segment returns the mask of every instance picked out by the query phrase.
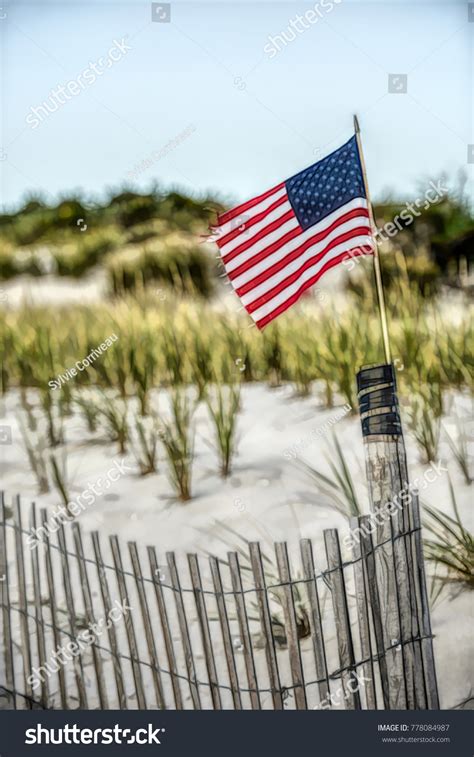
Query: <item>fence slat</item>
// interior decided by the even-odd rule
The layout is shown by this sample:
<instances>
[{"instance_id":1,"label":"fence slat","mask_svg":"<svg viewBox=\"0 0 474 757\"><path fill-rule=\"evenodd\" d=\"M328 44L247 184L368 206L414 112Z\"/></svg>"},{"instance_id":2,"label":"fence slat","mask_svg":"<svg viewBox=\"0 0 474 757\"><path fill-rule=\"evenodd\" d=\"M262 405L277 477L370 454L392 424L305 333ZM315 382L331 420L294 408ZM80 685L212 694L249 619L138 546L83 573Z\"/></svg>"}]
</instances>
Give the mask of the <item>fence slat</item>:
<instances>
[{"instance_id":1,"label":"fence slat","mask_svg":"<svg viewBox=\"0 0 474 757\"><path fill-rule=\"evenodd\" d=\"M46 662L46 654L45 631L42 606L41 578L38 551L37 547L31 550L31 566L32 570L36 629L38 659L40 668L44 666ZM49 704L49 688L48 679L46 676L41 683L41 703L44 708L47 708ZM33 501L30 510L30 528L35 534L37 525L36 506Z\"/></svg>"},{"instance_id":2,"label":"fence slat","mask_svg":"<svg viewBox=\"0 0 474 757\"><path fill-rule=\"evenodd\" d=\"M293 592L293 586L291 583L291 571L289 561L287 543L285 542L275 543L275 550L280 581L283 585L281 590L283 597L283 608L287 637L291 671L295 697L295 701L297 709L307 709L307 705L302 662Z\"/></svg>"},{"instance_id":3,"label":"fence slat","mask_svg":"<svg viewBox=\"0 0 474 757\"><path fill-rule=\"evenodd\" d=\"M234 708L238 710L242 710L242 702L240 694L238 677L232 640L229 623L219 563L218 559L210 556L210 565L217 605L218 615L222 632L224 644L224 648L232 693Z\"/></svg>"},{"instance_id":4,"label":"fence slat","mask_svg":"<svg viewBox=\"0 0 474 757\"><path fill-rule=\"evenodd\" d=\"M70 633L73 640L76 641L78 634L78 627L73 594L65 533L63 524L61 523L57 533L62 567L63 584L66 600ZM84 684L84 675L82 661L82 655L73 655L73 665L78 694L80 709L88 709L87 693Z\"/></svg>"},{"instance_id":5,"label":"fence slat","mask_svg":"<svg viewBox=\"0 0 474 757\"><path fill-rule=\"evenodd\" d=\"M407 709L426 709L426 703L419 628L416 610L416 602L414 580L414 567L411 552L411 540L408 534L409 528L408 508L404 502L396 515L389 518L389 523L393 544L394 566L396 593L399 610L402 650L406 685Z\"/></svg>"},{"instance_id":6,"label":"fence slat","mask_svg":"<svg viewBox=\"0 0 474 757\"><path fill-rule=\"evenodd\" d=\"M43 543L45 569L48 587L49 601L49 607L51 616L54 646L55 650L59 649L61 646L62 633L59 626L57 615L57 603L50 542L49 538L46 534L47 514L46 509L41 509L40 514L43 536L42 545ZM69 709L65 672L63 666L59 665L57 673L58 677L61 703L61 707L64 711Z\"/></svg>"},{"instance_id":7,"label":"fence slat","mask_svg":"<svg viewBox=\"0 0 474 757\"><path fill-rule=\"evenodd\" d=\"M86 619L89 629L94 628L96 623L93 607L92 597L84 554L81 531L78 523L74 522L72 525L73 534L84 603ZM99 697L100 709L105 710L109 708L104 672L100 650L97 647L96 638L92 644L92 653Z\"/></svg>"},{"instance_id":8,"label":"fence slat","mask_svg":"<svg viewBox=\"0 0 474 757\"><path fill-rule=\"evenodd\" d=\"M363 660L367 660L362 667L364 678L364 687L366 699L367 709L372 710L377 709L377 703L370 624L369 613L369 595L367 571L365 562L362 557L362 551L359 538L353 538L352 549L354 564L354 571L355 589L361 656ZM359 525L359 518L353 518L350 523L353 537Z\"/></svg>"},{"instance_id":9,"label":"fence slat","mask_svg":"<svg viewBox=\"0 0 474 757\"><path fill-rule=\"evenodd\" d=\"M111 654L118 699L120 709L127 709L127 700L124 685L124 680L117 636L114 624L108 624L107 632L111 649ZM109 617L113 608L107 576L101 552L100 537L98 531L93 531L91 536L98 576L104 610L104 616Z\"/></svg>"},{"instance_id":10,"label":"fence slat","mask_svg":"<svg viewBox=\"0 0 474 757\"><path fill-rule=\"evenodd\" d=\"M320 702L330 702L329 696L330 692L326 655L319 598L312 545L311 539L301 539L300 546L304 579L305 579L310 609L309 617L315 662L316 675L318 680L318 687Z\"/></svg>"},{"instance_id":11,"label":"fence slat","mask_svg":"<svg viewBox=\"0 0 474 757\"><path fill-rule=\"evenodd\" d=\"M141 611L145 634L151 666L153 680L158 709L166 709L166 705L161 678L157 651L152 628L148 604L144 585L142 571L137 546L135 542L129 542L128 545Z\"/></svg>"},{"instance_id":12,"label":"fence slat","mask_svg":"<svg viewBox=\"0 0 474 757\"><path fill-rule=\"evenodd\" d=\"M418 494L413 492L410 507L410 525L413 531L411 535L414 558L415 584L418 590L417 603L419 618L419 626L422 637L421 645L422 649L426 687L427 705L428 709L439 709L439 696L433 648L433 644L428 595L424 563L420 512Z\"/></svg>"},{"instance_id":13,"label":"fence slat","mask_svg":"<svg viewBox=\"0 0 474 757\"><path fill-rule=\"evenodd\" d=\"M197 613L206 663L213 706L215 710L222 709L221 699L213 649L205 600L203 592L198 560L197 554L188 554L188 560Z\"/></svg>"},{"instance_id":14,"label":"fence slat","mask_svg":"<svg viewBox=\"0 0 474 757\"><path fill-rule=\"evenodd\" d=\"M341 678L343 685L345 702L348 709L360 709L361 705L357 679L354 674L355 661L347 599L338 533L336 529L325 529L324 536L329 575L334 613L336 621L336 630L341 670Z\"/></svg>"},{"instance_id":15,"label":"fence slat","mask_svg":"<svg viewBox=\"0 0 474 757\"><path fill-rule=\"evenodd\" d=\"M384 641L382 607L379 594L379 584L377 578L376 561L373 541L371 533L371 516L360 516L358 520L358 532L360 540L361 553L366 569L371 612L377 653L383 700L385 709L391 708L389 667L392 663L392 656L387 659Z\"/></svg>"},{"instance_id":16,"label":"fence slat","mask_svg":"<svg viewBox=\"0 0 474 757\"><path fill-rule=\"evenodd\" d=\"M250 558L257 596L257 600L261 625L265 642L265 651L273 702L274 709L279 710L283 709L283 702L275 644L264 571L260 545L258 542L250 542L249 546Z\"/></svg>"},{"instance_id":17,"label":"fence slat","mask_svg":"<svg viewBox=\"0 0 474 757\"><path fill-rule=\"evenodd\" d=\"M33 692L29 679L32 669L32 657L28 618L28 607L26 585L26 576L23 545L21 502L18 495L15 499L15 539L18 585L18 591L20 618L20 627L22 643L21 648L23 663L24 692L29 699L28 705L32 708Z\"/></svg>"},{"instance_id":18,"label":"fence slat","mask_svg":"<svg viewBox=\"0 0 474 757\"><path fill-rule=\"evenodd\" d=\"M231 576L232 586L235 599L240 636L242 644L248 684L252 709L261 709L260 697L258 687L258 683L248 619L242 583L238 553L234 552L228 552L228 558Z\"/></svg>"},{"instance_id":19,"label":"fence slat","mask_svg":"<svg viewBox=\"0 0 474 757\"><path fill-rule=\"evenodd\" d=\"M185 608L174 552L166 553L168 565L170 572L170 579L174 591L176 608L180 630L191 696L193 701L193 705L195 709L201 709L201 703L196 673Z\"/></svg>"},{"instance_id":20,"label":"fence slat","mask_svg":"<svg viewBox=\"0 0 474 757\"><path fill-rule=\"evenodd\" d=\"M146 710L147 706L137 646L135 631L131 613L127 612L124 616L124 620L130 655L137 699L137 706L139 710ZM110 541L116 576L121 601L129 607L129 600L124 571L119 541L116 535L111 535Z\"/></svg>"},{"instance_id":21,"label":"fence slat","mask_svg":"<svg viewBox=\"0 0 474 757\"><path fill-rule=\"evenodd\" d=\"M159 572L159 567L155 548L150 546L147 549L149 559L151 575L151 580L153 581L165 646L170 671L170 675L176 709L183 710L183 703L178 675L178 671L174 649L172 636L169 623L167 610L162 585L160 581L157 577Z\"/></svg>"},{"instance_id":22,"label":"fence slat","mask_svg":"<svg viewBox=\"0 0 474 757\"><path fill-rule=\"evenodd\" d=\"M17 709L13 648L11 618L10 589L7 545L6 522L6 510L4 497L4 493L0 491L0 508L1 512L0 535L0 579L1 589L0 594L2 607L3 640L4 646L3 650L5 666L5 682L11 701L13 709Z\"/></svg>"}]
</instances>

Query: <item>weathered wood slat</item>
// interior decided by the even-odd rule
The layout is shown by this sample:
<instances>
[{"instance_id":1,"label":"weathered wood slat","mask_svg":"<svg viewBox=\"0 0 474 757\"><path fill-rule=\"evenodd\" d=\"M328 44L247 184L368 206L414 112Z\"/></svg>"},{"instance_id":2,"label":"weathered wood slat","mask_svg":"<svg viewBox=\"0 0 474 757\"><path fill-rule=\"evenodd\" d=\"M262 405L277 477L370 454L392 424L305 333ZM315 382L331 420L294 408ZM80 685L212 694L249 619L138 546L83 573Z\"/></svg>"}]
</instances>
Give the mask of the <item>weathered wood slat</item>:
<instances>
[{"instance_id":1,"label":"weathered wood slat","mask_svg":"<svg viewBox=\"0 0 474 757\"><path fill-rule=\"evenodd\" d=\"M150 546L147 549L149 560L151 575L151 579L154 585L156 599L158 608L170 673L172 687L176 709L183 710L183 703L174 648L172 635L168 618L168 614L162 584L158 577L159 571L159 567L155 548Z\"/></svg>"},{"instance_id":2,"label":"weathered wood slat","mask_svg":"<svg viewBox=\"0 0 474 757\"><path fill-rule=\"evenodd\" d=\"M73 522L72 527L78 566L81 584L87 624L89 629L93 629L96 625L96 621L94 613L92 597L84 554L81 531L78 522ZM109 707L103 664L100 650L97 647L96 637L92 645L92 653L99 697L100 709L107 710Z\"/></svg>"},{"instance_id":3,"label":"weathered wood slat","mask_svg":"<svg viewBox=\"0 0 474 757\"><path fill-rule=\"evenodd\" d=\"M377 702L375 682L369 613L369 593L367 567L362 555L360 539L353 540L354 577L361 655L362 659L367 661L362 667L364 678L364 687L367 709L373 710L377 709ZM353 518L350 523L353 535L360 526L360 518Z\"/></svg>"},{"instance_id":4,"label":"weathered wood slat","mask_svg":"<svg viewBox=\"0 0 474 757\"><path fill-rule=\"evenodd\" d=\"M40 509L40 516L43 529L43 540L44 562L48 588L49 600L49 608L51 616L54 647L57 651L61 646L62 640L62 633L59 626L57 614L57 602L51 551L50 540L46 534L47 514L46 509ZM61 703L61 707L64 711L69 709L65 672L64 668L61 664L58 669L58 677Z\"/></svg>"},{"instance_id":5,"label":"weathered wood slat","mask_svg":"<svg viewBox=\"0 0 474 757\"><path fill-rule=\"evenodd\" d=\"M108 637L111 650L111 655L117 694L120 709L124 710L127 709L127 699L124 684L124 678L116 631L113 623L109 623L107 629ZM102 556L99 532L93 531L91 536L101 593L104 612L104 617L109 617L113 608L107 575Z\"/></svg>"},{"instance_id":6,"label":"weathered wood slat","mask_svg":"<svg viewBox=\"0 0 474 757\"><path fill-rule=\"evenodd\" d=\"M439 709L439 697L433 646L432 632L429 605L429 601L424 563L419 502L417 493L413 493L410 505L410 525L413 530L411 536L414 559L415 577L415 584L417 591L417 608L419 620L419 627L422 638L421 644L426 685L427 709Z\"/></svg>"},{"instance_id":7,"label":"weathered wood slat","mask_svg":"<svg viewBox=\"0 0 474 757\"><path fill-rule=\"evenodd\" d=\"M295 701L297 709L307 709L307 704L304 679L304 675L298 633L296 613L294 602L293 589L291 582L291 572L286 541L275 544L275 550L279 575L279 579L282 584L281 590L283 598L283 608L285 623L285 628L287 639Z\"/></svg>"},{"instance_id":8,"label":"weathered wood slat","mask_svg":"<svg viewBox=\"0 0 474 757\"><path fill-rule=\"evenodd\" d=\"M124 614L124 621L130 654L136 694L137 698L137 705L139 710L147 710L147 706L139 658L134 625L131 611ZM129 599L123 566L120 546L117 536L113 535L110 538L110 542L119 592L122 603L125 603L129 607Z\"/></svg>"},{"instance_id":9,"label":"weathered wood slat","mask_svg":"<svg viewBox=\"0 0 474 757\"><path fill-rule=\"evenodd\" d=\"M258 542L249 543L250 558L256 590L260 621L265 642L265 651L269 677L274 709L279 710L283 710L283 702L278 664L270 610L268 600L264 570L260 546Z\"/></svg>"},{"instance_id":10,"label":"weathered wood slat","mask_svg":"<svg viewBox=\"0 0 474 757\"><path fill-rule=\"evenodd\" d=\"M7 544L6 521L6 510L4 497L4 493L0 491L0 511L1 515L0 532L0 595L2 607L3 649L5 668L5 683L9 693L8 705L11 704L13 709L17 709L17 704L15 680L15 675L11 618L10 588Z\"/></svg>"},{"instance_id":11,"label":"weathered wood slat","mask_svg":"<svg viewBox=\"0 0 474 757\"><path fill-rule=\"evenodd\" d=\"M210 633L207 611L202 585L199 567L198 559L196 554L188 554L188 560L197 613L206 663L213 706L215 710L222 709L222 704L211 636Z\"/></svg>"},{"instance_id":12,"label":"weathered wood slat","mask_svg":"<svg viewBox=\"0 0 474 757\"><path fill-rule=\"evenodd\" d=\"M355 661L346 590L341 555L338 534L336 529L325 529L324 536L328 568L328 576L331 589L333 606L336 623L336 630L340 663L342 671L341 677L344 691L344 698L347 709L360 709L361 705L358 680L354 673Z\"/></svg>"},{"instance_id":13,"label":"weathered wood slat","mask_svg":"<svg viewBox=\"0 0 474 757\"><path fill-rule=\"evenodd\" d=\"M63 524L61 523L57 532L58 542L61 558L63 585L68 613L68 618L70 634L74 643L78 635L78 626L73 593L65 532ZM79 701L79 709L88 709L88 701L86 689L84 683L84 675L82 661L82 655L73 654L73 665Z\"/></svg>"},{"instance_id":14,"label":"weathered wood slat","mask_svg":"<svg viewBox=\"0 0 474 757\"><path fill-rule=\"evenodd\" d=\"M316 675L319 682L318 687L320 702L324 702L330 704L329 694L330 690L321 614L314 560L311 539L301 539L300 546L303 570L310 610L309 617L315 662Z\"/></svg>"},{"instance_id":15,"label":"weathered wood slat","mask_svg":"<svg viewBox=\"0 0 474 757\"><path fill-rule=\"evenodd\" d=\"M175 597L175 602L184 654L189 683L190 692L193 703L194 709L201 709L201 702L198 685L193 654L182 591L174 553L169 551L167 554L167 561L170 572L170 578Z\"/></svg>"},{"instance_id":16,"label":"weathered wood slat","mask_svg":"<svg viewBox=\"0 0 474 757\"><path fill-rule=\"evenodd\" d=\"M152 628L148 604L143 580L143 576L137 546L135 542L129 542L128 545L138 594L145 634L150 660L155 693L158 709L166 709L166 705L161 676L157 651Z\"/></svg>"},{"instance_id":17,"label":"weathered wood slat","mask_svg":"<svg viewBox=\"0 0 474 757\"><path fill-rule=\"evenodd\" d=\"M398 522L396 517L390 518L390 522L394 548L395 583L397 590L397 600L399 608L402 648L402 652L404 664L407 698L407 709L426 709L426 700L419 628L416 610L416 600L414 582L414 568L411 550L410 538L407 534L409 528L408 509L405 503L400 509Z\"/></svg>"},{"instance_id":18,"label":"weathered wood slat","mask_svg":"<svg viewBox=\"0 0 474 757\"><path fill-rule=\"evenodd\" d=\"M305 580L310 610L309 615L309 622L311 630L311 637L313 644L313 649L316 672L316 676L319 682L318 687L320 703L327 702L330 707L329 693L330 695L329 679L326 656L326 650L324 644L324 637L321 613L321 607L319 601L318 586L316 578L316 570L314 562L313 547L310 539L301 539L300 544L301 556L301 560L303 567L303 575Z\"/></svg>"},{"instance_id":19,"label":"weathered wood slat","mask_svg":"<svg viewBox=\"0 0 474 757\"><path fill-rule=\"evenodd\" d=\"M21 649L23 664L23 671L24 689L26 696L30 699L27 703L30 708L32 706L33 690L29 680L32 669L32 657L28 618L28 608L26 584L26 576L23 543L21 504L20 498L18 495L15 499L15 505L14 509L15 517L15 540L18 586L18 598L20 617L20 629L22 642Z\"/></svg>"},{"instance_id":20,"label":"weathered wood slat","mask_svg":"<svg viewBox=\"0 0 474 757\"><path fill-rule=\"evenodd\" d=\"M379 584L377 579L375 555L371 529L371 520L369 516L360 516L358 520L358 536L367 579L368 592L377 653L384 709L390 709L390 683L392 670L389 674L389 667L392 661L392 654L387 658L384 637L382 608L379 593Z\"/></svg>"},{"instance_id":21,"label":"weathered wood slat","mask_svg":"<svg viewBox=\"0 0 474 757\"><path fill-rule=\"evenodd\" d=\"M45 629L43 616L40 567L38 552L38 547L31 549L31 564L33 583L37 647L38 658L40 667L44 666L46 662L46 652ZM43 708L49 707L49 683L46 676L41 683L41 703ZM30 529L36 534L37 523L36 506L33 502L30 509Z\"/></svg>"},{"instance_id":22,"label":"weathered wood slat","mask_svg":"<svg viewBox=\"0 0 474 757\"><path fill-rule=\"evenodd\" d=\"M217 605L218 615L221 627L224 645L225 654L232 694L233 703L236 710L242 710L242 702L239 687L239 682L234 653L234 650L227 611L218 558L210 557L210 565Z\"/></svg>"},{"instance_id":23,"label":"weathered wood slat","mask_svg":"<svg viewBox=\"0 0 474 757\"><path fill-rule=\"evenodd\" d=\"M228 558L233 591L235 600L240 637L242 646L252 709L261 709L261 705L251 636L250 633L248 617L243 590L241 574L238 553L234 552L228 552Z\"/></svg>"}]
</instances>

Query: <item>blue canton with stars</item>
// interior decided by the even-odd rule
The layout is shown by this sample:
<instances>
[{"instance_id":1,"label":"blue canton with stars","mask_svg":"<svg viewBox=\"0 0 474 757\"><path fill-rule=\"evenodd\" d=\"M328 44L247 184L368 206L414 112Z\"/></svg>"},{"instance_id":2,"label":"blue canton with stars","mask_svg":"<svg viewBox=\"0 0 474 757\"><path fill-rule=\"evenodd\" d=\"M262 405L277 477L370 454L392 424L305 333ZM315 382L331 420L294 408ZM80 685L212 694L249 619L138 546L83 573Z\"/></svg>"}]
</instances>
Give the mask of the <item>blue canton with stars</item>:
<instances>
[{"instance_id":1,"label":"blue canton with stars","mask_svg":"<svg viewBox=\"0 0 474 757\"><path fill-rule=\"evenodd\" d=\"M353 199L366 197L361 166L356 138L354 135L347 143L320 161L287 180L285 184L290 203L301 227L305 230L316 224L328 215Z\"/></svg>"}]
</instances>

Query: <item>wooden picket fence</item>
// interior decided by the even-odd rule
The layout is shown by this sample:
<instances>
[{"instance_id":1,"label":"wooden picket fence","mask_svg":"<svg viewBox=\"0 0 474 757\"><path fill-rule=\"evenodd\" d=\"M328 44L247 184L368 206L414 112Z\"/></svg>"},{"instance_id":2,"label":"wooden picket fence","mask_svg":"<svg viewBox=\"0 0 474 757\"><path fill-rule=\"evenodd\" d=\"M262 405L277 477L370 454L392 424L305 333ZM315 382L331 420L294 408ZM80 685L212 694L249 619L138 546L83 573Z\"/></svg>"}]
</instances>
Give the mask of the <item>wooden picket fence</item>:
<instances>
[{"instance_id":1,"label":"wooden picket fence","mask_svg":"<svg viewBox=\"0 0 474 757\"><path fill-rule=\"evenodd\" d=\"M115 535L106 541L98 532L84 535L77 521L59 526L54 535L47 530L47 512L32 505L27 510L18 497L9 509L2 495L0 532L1 626L0 647L0 708L118 709L389 709L435 709L439 707L417 498L407 505L407 530L382 541L366 516L351 524L357 537L348 559L343 558L338 530L325 530L318 550L308 538L300 540L298 556L290 556L287 542L275 543L273 555L256 542L229 552L225 560L188 554L186 559L170 551L162 562L152 546L144 550L131 541L126 549ZM387 638L378 562L381 558L396 573L403 569L409 576L410 595L396 597L400 621L398 638ZM41 543L36 547L31 533L41 533Z\"/></svg>"}]
</instances>

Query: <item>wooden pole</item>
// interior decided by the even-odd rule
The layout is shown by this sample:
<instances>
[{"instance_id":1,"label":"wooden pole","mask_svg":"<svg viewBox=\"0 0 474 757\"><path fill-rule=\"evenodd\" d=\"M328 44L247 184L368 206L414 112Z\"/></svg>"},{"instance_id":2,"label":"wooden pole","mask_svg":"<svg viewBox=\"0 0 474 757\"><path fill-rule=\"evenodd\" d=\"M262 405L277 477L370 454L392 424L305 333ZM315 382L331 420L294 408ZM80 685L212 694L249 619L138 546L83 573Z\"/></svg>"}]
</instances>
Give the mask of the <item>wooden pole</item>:
<instances>
[{"instance_id":1,"label":"wooden pole","mask_svg":"<svg viewBox=\"0 0 474 757\"><path fill-rule=\"evenodd\" d=\"M365 191L368 207L369 218L374 245L374 267L376 286L378 301L385 358L387 363L391 363L391 352L385 303L379 253L376 235L377 231L368 185L367 175L361 140L359 123L356 115L354 115L354 128L361 166Z\"/></svg>"},{"instance_id":2,"label":"wooden pole","mask_svg":"<svg viewBox=\"0 0 474 757\"><path fill-rule=\"evenodd\" d=\"M375 569L381 616L383 620L383 645L385 650L388 675L388 704L390 709L426 709L426 701L417 606L417 583L419 579L410 547L410 521L407 503L410 492L404 442L399 411L395 371L392 364L363 367L357 375L358 394L366 461L366 467L374 531Z\"/></svg>"}]
</instances>

